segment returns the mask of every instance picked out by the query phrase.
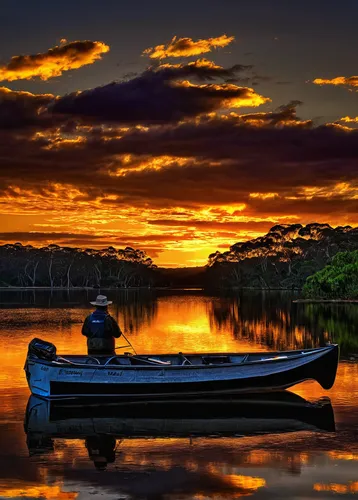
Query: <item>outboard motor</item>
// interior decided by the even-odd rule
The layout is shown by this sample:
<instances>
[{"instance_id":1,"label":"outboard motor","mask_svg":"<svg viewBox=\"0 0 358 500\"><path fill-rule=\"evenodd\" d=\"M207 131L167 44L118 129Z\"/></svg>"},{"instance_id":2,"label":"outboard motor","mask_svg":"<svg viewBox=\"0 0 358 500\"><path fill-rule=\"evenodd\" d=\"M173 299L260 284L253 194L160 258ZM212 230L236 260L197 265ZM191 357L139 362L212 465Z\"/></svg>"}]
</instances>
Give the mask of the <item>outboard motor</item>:
<instances>
[{"instance_id":1,"label":"outboard motor","mask_svg":"<svg viewBox=\"0 0 358 500\"><path fill-rule=\"evenodd\" d=\"M44 360L51 361L55 360L57 356L56 353L56 346L49 342L42 340L38 338L34 338L29 344L28 349L28 355L34 355L39 358Z\"/></svg>"}]
</instances>

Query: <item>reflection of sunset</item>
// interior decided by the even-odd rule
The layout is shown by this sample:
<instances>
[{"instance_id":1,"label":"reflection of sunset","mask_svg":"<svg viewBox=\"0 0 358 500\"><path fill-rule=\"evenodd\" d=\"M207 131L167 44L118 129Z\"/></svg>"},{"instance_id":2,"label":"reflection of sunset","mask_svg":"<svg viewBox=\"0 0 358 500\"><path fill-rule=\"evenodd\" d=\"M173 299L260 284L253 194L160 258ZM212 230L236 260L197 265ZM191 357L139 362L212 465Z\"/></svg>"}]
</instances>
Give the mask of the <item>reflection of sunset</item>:
<instances>
[{"instance_id":1,"label":"reflection of sunset","mask_svg":"<svg viewBox=\"0 0 358 500\"><path fill-rule=\"evenodd\" d=\"M207 468L212 475L223 475L226 481L227 481L239 488L242 488L249 491L254 491L266 485L266 481L260 477L254 477L243 475L238 474L234 474L228 467L222 467L215 464L209 464Z\"/></svg>"},{"instance_id":2,"label":"reflection of sunset","mask_svg":"<svg viewBox=\"0 0 358 500\"><path fill-rule=\"evenodd\" d=\"M41 485L32 486L25 483L21 486L21 482L17 482L17 484L12 487L6 486L0 486L0 496L4 498L28 498L52 500L73 500L77 499L79 494L75 492L65 492L62 490L63 486L55 485L51 486Z\"/></svg>"},{"instance_id":3,"label":"reflection of sunset","mask_svg":"<svg viewBox=\"0 0 358 500\"><path fill-rule=\"evenodd\" d=\"M179 467L198 483L190 498L212 498L207 494L206 485L219 498L228 499L252 495L262 488L270 488L273 482L272 471L279 470L282 483L287 485L292 477L310 477L307 471L318 471L309 484L311 491L315 483L315 491L329 491L352 492L356 486L336 476L327 479L318 475L322 463L332 468L341 459L348 467L357 463L357 452L346 439L333 441L328 433L295 432L230 438L170 438L148 439L141 438L117 440L115 463L108 463L106 474L144 474L153 469L169 475ZM275 307L264 299L206 296L187 292L169 295L149 292L143 295L119 292L109 297L114 303L109 310L118 320L139 352L195 352L256 351L316 344L317 340L312 331L289 312L291 306ZM68 300L79 303L77 307L66 308L62 298L63 307L3 309L0 347L3 363L1 388L20 394L18 387L25 387L26 383L22 368L29 340L36 336L55 342L59 353L85 352L85 340L80 333L81 324L89 309L84 306L92 297L91 291L88 295L72 294ZM314 382L296 386L292 390L311 402L325 395L331 398L337 424L351 417L341 409L355 407L358 389L358 364L340 362L335 386L328 392L324 391ZM83 439L77 439L53 439L53 449L40 451L42 477L49 483L58 464L68 464L85 475L94 468ZM15 415L22 400L21 414L24 410L28 390L24 389L20 400L16 397L6 399L6 413ZM9 349L9 335L17 349ZM312 445L313 453L306 447L309 441ZM38 304L40 296L34 295L34 302Z\"/></svg>"},{"instance_id":4,"label":"reflection of sunset","mask_svg":"<svg viewBox=\"0 0 358 500\"><path fill-rule=\"evenodd\" d=\"M314 490L317 491L331 492L339 494L343 494L356 493L358 492L358 482L351 482L347 484L328 483L330 484L320 484L318 483L314 484Z\"/></svg>"},{"instance_id":5,"label":"reflection of sunset","mask_svg":"<svg viewBox=\"0 0 358 500\"><path fill-rule=\"evenodd\" d=\"M171 297L157 297L151 295L141 298L134 294L126 296L121 291L115 298L115 292L110 298L115 300L110 313L118 317L119 323L132 342L138 352L148 353L203 352L246 352L306 347L314 347L318 341L307 328L295 323L294 317L283 307L279 309L271 309L264 301L258 308L252 308L250 300L229 299L221 297L204 297L188 294ZM0 376L0 387L26 387L26 381L23 370L28 344L35 337L40 337L56 344L58 354L86 353L86 340L81 334L81 325L89 310L89 303L95 292L85 299L87 307L47 309L35 308L3 309L0 342L0 351L2 358L2 368ZM358 393L358 365L341 363L338 369L338 376L335 384L329 393L330 397L340 394L349 399ZM325 393L315 382L294 387L293 390L307 399L318 398ZM9 335L16 340L16 349L8 349ZM349 386L352 390L348 393L342 389ZM124 345L125 342L119 339L117 345ZM328 340L329 336L323 333L323 338Z\"/></svg>"},{"instance_id":6,"label":"reflection of sunset","mask_svg":"<svg viewBox=\"0 0 358 500\"><path fill-rule=\"evenodd\" d=\"M239 488L243 488L243 489L251 491L255 491L262 487L266 486L266 482L263 478L246 476L230 474L231 475L225 475L225 479L230 481L234 485Z\"/></svg>"},{"instance_id":7,"label":"reflection of sunset","mask_svg":"<svg viewBox=\"0 0 358 500\"><path fill-rule=\"evenodd\" d=\"M340 460L357 461L358 463L358 453L346 452L347 453L336 451L330 451L332 452L328 452L328 455L331 459L336 460Z\"/></svg>"},{"instance_id":8,"label":"reflection of sunset","mask_svg":"<svg viewBox=\"0 0 358 500\"><path fill-rule=\"evenodd\" d=\"M296 386L291 390L304 398L318 398L324 395L328 395L333 403L341 405L349 401L351 401L353 405L358 399L358 364L354 363L355 364L345 363L341 362L338 367L338 374L334 385L328 393L324 391L316 384L312 382L307 383ZM349 386L349 391L346 390Z\"/></svg>"}]
</instances>

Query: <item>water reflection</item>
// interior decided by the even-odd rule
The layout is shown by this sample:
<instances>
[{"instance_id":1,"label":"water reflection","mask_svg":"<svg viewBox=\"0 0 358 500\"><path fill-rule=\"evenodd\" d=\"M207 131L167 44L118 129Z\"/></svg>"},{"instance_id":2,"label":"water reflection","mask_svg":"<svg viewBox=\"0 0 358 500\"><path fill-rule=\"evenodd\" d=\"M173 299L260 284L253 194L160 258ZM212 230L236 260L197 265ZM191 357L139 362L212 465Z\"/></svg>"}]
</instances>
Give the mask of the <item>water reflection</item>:
<instances>
[{"instance_id":1,"label":"water reflection","mask_svg":"<svg viewBox=\"0 0 358 500\"><path fill-rule=\"evenodd\" d=\"M298 292L270 292L252 291L222 296L212 301L208 312L212 324L220 331L230 330L237 340L247 340L252 343L264 345L275 350L285 349L308 348L324 345L328 341L339 343L342 353L357 352L358 348L358 338L352 326L358 324L358 309L355 304L322 304L292 303L298 296Z\"/></svg>"},{"instance_id":2,"label":"water reflection","mask_svg":"<svg viewBox=\"0 0 358 500\"><path fill-rule=\"evenodd\" d=\"M0 416L0 498L53 499L150 500L216 500L252 496L264 499L291 498L293 490L297 498L332 498L338 494L348 498L356 494L358 454L358 363L340 362L335 385L326 393L314 381L294 386L296 401L270 403L274 418L262 418L268 415L267 403L255 416L246 404L247 415L243 414L245 406L222 402L210 408L201 403L194 409L187 402L170 415L163 408L157 417L147 407L145 421L138 422L138 413L144 416L144 408L131 415L127 407L124 413L91 413L79 414L66 409L46 410L44 423L24 434L23 419L29 396L23 369L28 343L34 337L41 337L55 343L60 353L83 353L87 346L80 332L81 324L91 307L89 303L99 291L77 292L0 292L0 351L2 362L0 374L0 393L2 404ZM342 342L344 354L355 350L358 307L353 305L292 304L295 293L244 293L233 296L216 296L188 291L148 291L143 292L106 291L114 303L111 311L138 350L144 353L163 352L190 352L259 351L273 349L317 346L327 340ZM328 394L332 403L312 405Z\"/></svg>"},{"instance_id":3,"label":"water reflection","mask_svg":"<svg viewBox=\"0 0 358 500\"><path fill-rule=\"evenodd\" d=\"M358 324L358 307L354 304L327 305L317 304L295 304L291 301L299 296L293 292L278 292L244 291L234 295L218 296L206 295L199 291L111 290L106 292L114 302L110 310L126 333L135 337L136 347L143 352L213 351L238 350L273 350L317 347L329 341L339 343L343 354L358 351L358 338L352 325ZM86 348L80 333L81 323L91 307L89 303L99 290L67 291L40 291L0 291L0 306L2 310L2 321L0 325L0 332L15 334L30 330L37 336L44 335L52 342L59 333L72 335L75 341L71 340L71 350L61 338L59 345L63 353L79 353Z\"/></svg>"},{"instance_id":4,"label":"water reflection","mask_svg":"<svg viewBox=\"0 0 358 500\"><path fill-rule=\"evenodd\" d=\"M30 453L42 450L53 451L49 439L58 438L95 438L113 436L118 438L149 437L189 437L222 436L238 437L268 433L280 433L307 430L312 431L323 430L327 432L335 432L334 414L329 398L321 398L315 402L310 402L295 394L287 391L274 393L202 399L164 400L141 402L114 402L110 400L100 404L93 399L82 405L71 400L45 401L35 396L31 396L27 405L24 427L27 434L27 442Z\"/></svg>"},{"instance_id":5,"label":"water reflection","mask_svg":"<svg viewBox=\"0 0 358 500\"><path fill-rule=\"evenodd\" d=\"M332 406L329 400L313 401L288 393L271 395L271 401L250 401L240 405L238 398L225 404L205 405L196 405L196 410L184 404L158 411L153 405L136 411L124 404L120 413L117 406L76 408L72 405L51 404L28 397L26 390L1 397L7 411L0 418L0 498L57 499L145 500L211 500L237 498L244 495L272 499L279 495L290 498L294 490L297 498L320 498L335 494L331 491L318 491L314 485L351 485L356 479L358 454L357 417L352 426L349 419L354 411L355 393L350 393L343 399L347 411L340 415L337 431L332 433ZM22 421L27 403L26 436ZM35 413L30 412L38 403L44 406ZM346 387L338 385L338 391L346 391ZM352 495L347 488L346 496Z\"/></svg>"},{"instance_id":6,"label":"water reflection","mask_svg":"<svg viewBox=\"0 0 358 500\"><path fill-rule=\"evenodd\" d=\"M259 472L262 468L279 466L291 474L300 474L302 466L311 461L308 453L264 450L268 440L278 443L281 435L292 433L293 441L310 432L335 432L333 409L328 397L315 402L309 402L291 392L280 392L266 395L247 395L243 397L165 402L161 401L147 403L143 402L99 405L95 401L82 407L71 401L46 402L32 395L28 401L24 424L30 456L48 460L47 464L64 463L61 472L69 484L74 476L88 487L99 482L84 464L89 460L96 471L111 471L113 476L105 476L100 479L107 491L115 487L132 499L163 499L236 498L253 494L267 485L267 479ZM75 461L77 469L65 466Z\"/></svg>"},{"instance_id":7,"label":"water reflection","mask_svg":"<svg viewBox=\"0 0 358 500\"><path fill-rule=\"evenodd\" d=\"M86 437L85 441L85 445L87 449L90 460L92 460L96 469L101 471L106 469L108 463L114 463L115 461L116 440L114 436L108 435L95 435Z\"/></svg>"}]
</instances>

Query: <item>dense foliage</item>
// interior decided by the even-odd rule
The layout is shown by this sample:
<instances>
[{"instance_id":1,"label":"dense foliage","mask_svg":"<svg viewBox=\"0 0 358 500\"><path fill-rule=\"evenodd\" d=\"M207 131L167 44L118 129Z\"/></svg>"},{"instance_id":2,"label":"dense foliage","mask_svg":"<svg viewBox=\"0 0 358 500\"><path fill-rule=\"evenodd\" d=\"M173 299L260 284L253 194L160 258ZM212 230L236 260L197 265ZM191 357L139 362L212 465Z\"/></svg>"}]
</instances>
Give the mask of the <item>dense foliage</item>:
<instances>
[{"instance_id":1,"label":"dense foliage","mask_svg":"<svg viewBox=\"0 0 358 500\"><path fill-rule=\"evenodd\" d=\"M331 263L316 273L312 276L308 277L304 289L304 293L306 297L313 298L342 299L354 299L358 298L358 250L350 252L344 252L336 254L333 258Z\"/></svg>"},{"instance_id":2,"label":"dense foliage","mask_svg":"<svg viewBox=\"0 0 358 500\"><path fill-rule=\"evenodd\" d=\"M128 247L124 249L115 250L112 246L101 250L62 247L53 244L42 248L36 248L30 245L24 246L20 243L0 245L0 286L26 286L73 287L112 286L120 287L141 286L152 284L154 279L154 266L152 260L146 256L145 252Z\"/></svg>"},{"instance_id":3,"label":"dense foliage","mask_svg":"<svg viewBox=\"0 0 358 500\"><path fill-rule=\"evenodd\" d=\"M338 252L358 250L358 228L353 228L349 226L333 228L327 224L312 223L305 226L300 224L288 225L276 225L264 236L245 242L237 243L230 247L229 251L223 253L217 252L209 256L207 275L207 284L221 288L250 287L267 289L274 288L302 288L307 278L328 264Z\"/></svg>"}]
</instances>

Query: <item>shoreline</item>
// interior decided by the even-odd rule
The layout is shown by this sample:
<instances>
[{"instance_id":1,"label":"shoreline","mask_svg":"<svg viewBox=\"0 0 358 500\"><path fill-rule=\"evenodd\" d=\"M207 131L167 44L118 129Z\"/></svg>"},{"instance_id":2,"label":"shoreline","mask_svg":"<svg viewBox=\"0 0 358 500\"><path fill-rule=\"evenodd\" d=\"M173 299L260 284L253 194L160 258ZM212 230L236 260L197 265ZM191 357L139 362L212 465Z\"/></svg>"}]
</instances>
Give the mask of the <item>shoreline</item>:
<instances>
[{"instance_id":1,"label":"shoreline","mask_svg":"<svg viewBox=\"0 0 358 500\"><path fill-rule=\"evenodd\" d=\"M96 292L100 293L102 291L121 292L140 291L138 290L145 291L168 290L184 290L201 291L205 290L204 287L145 287L147 286L141 287L115 288L109 287L101 287L97 288L89 287L48 287L42 286L36 287L0 287L0 291L64 291L68 292L75 291L87 291Z\"/></svg>"},{"instance_id":2,"label":"shoreline","mask_svg":"<svg viewBox=\"0 0 358 500\"><path fill-rule=\"evenodd\" d=\"M358 303L358 299L297 299L292 301L294 303L321 303L332 304L353 303Z\"/></svg>"}]
</instances>

